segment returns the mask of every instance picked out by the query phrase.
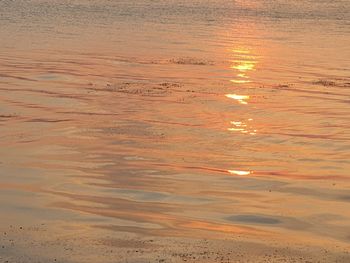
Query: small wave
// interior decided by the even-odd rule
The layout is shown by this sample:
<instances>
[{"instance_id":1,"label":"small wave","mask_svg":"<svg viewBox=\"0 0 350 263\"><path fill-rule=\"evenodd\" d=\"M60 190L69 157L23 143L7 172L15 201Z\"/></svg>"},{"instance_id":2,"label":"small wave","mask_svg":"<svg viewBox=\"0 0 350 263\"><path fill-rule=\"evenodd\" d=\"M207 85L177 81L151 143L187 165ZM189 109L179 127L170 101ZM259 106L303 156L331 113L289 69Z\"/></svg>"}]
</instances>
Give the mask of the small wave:
<instances>
[{"instance_id":1,"label":"small wave","mask_svg":"<svg viewBox=\"0 0 350 263\"><path fill-rule=\"evenodd\" d=\"M18 117L18 115L12 114L2 114L1 116L0 114L0 119L10 119Z\"/></svg>"},{"instance_id":2,"label":"small wave","mask_svg":"<svg viewBox=\"0 0 350 263\"><path fill-rule=\"evenodd\" d=\"M177 58L168 60L170 61L168 62L173 64L188 65L199 65L203 66L208 65L214 65L214 62L212 61L201 59L194 58L188 57L184 57L180 58Z\"/></svg>"},{"instance_id":3,"label":"small wave","mask_svg":"<svg viewBox=\"0 0 350 263\"><path fill-rule=\"evenodd\" d=\"M350 82L349 82L345 80L320 80L312 82L314 85L318 85L326 87L350 87Z\"/></svg>"},{"instance_id":4,"label":"small wave","mask_svg":"<svg viewBox=\"0 0 350 263\"><path fill-rule=\"evenodd\" d=\"M171 93L177 89L181 87L181 85L176 83L165 82L156 84L143 83L137 82L125 82L121 83L106 84L105 88L90 87L86 89L97 91L103 91L116 92L130 94L143 96L158 97L167 95Z\"/></svg>"},{"instance_id":5,"label":"small wave","mask_svg":"<svg viewBox=\"0 0 350 263\"><path fill-rule=\"evenodd\" d=\"M37 122L52 123L64 122L73 121L70 119L47 119L41 118L37 118L35 119L31 119L26 122Z\"/></svg>"}]
</instances>

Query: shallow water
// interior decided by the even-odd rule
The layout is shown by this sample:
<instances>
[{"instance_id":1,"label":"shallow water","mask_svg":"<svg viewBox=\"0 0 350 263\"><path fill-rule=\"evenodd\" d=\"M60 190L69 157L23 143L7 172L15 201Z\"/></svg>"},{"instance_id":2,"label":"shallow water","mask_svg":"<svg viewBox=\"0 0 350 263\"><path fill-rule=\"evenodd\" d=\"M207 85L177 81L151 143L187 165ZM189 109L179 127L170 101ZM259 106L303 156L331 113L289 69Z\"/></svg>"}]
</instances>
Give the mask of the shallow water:
<instances>
[{"instance_id":1,"label":"shallow water","mask_svg":"<svg viewBox=\"0 0 350 263\"><path fill-rule=\"evenodd\" d=\"M322 1L311 0L211 1L93 1L4 0L0 2L0 209L0 224L46 222L75 223L79 225L148 235L209 237L215 233L245 234L257 237L268 233L282 237L286 234L310 240L318 239L350 243L350 49L350 4L348 0Z\"/></svg>"}]
</instances>

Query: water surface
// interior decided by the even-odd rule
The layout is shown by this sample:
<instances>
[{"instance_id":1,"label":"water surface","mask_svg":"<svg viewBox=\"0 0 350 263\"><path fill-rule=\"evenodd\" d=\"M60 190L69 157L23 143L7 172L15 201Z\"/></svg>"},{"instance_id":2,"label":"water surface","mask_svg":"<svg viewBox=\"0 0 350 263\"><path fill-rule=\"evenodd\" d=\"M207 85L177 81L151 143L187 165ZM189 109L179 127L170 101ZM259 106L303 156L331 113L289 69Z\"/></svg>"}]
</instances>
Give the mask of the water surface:
<instances>
[{"instance_id":1,"label":"water surface","mask_svg":"<svg viewBox=\"0 0 350 263\"><path fill-rule=\"evenodd\" d=\"M303 238L309 242L318 240L350 244L350 193L349 189L350 153L350 4L348 0L320 1L313 0L197 1L112 1L78 0L74 1L18 0L0 2L0 209L0 224L48 222L75 223L79 225L154 236L208 238L215 234L248 235L258 239L264 236Z\"/></svg>"}]
</instances>

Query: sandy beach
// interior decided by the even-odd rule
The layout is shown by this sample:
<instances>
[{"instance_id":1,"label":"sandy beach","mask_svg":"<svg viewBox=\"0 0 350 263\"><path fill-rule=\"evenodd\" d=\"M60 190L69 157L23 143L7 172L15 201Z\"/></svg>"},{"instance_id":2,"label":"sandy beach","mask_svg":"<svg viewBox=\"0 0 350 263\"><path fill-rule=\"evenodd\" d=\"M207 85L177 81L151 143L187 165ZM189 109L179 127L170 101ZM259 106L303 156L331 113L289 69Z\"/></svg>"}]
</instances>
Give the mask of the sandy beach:
<instances>
[{"instance_id":1,"label":"sandy beach","mask_svg":"<svg viewBox=\"0 0 350 263\"><path fill-rule=\"evenodd\" d=\"M250 238L244 235L234 233L216 236L206 233L211 238L170 237L163 237L148 235L140 235L123 232L104 230L98 231L86 228L82 229L80 225L64 225L56 224L53 228L43 223L37 226L33 225L26 227L10 225L4 232L0 240L2 243L0 261L5 262L61 262L65 263L76 262L137 262L141 263L158 262L272 262L348 262L350 258L348 247L336 242L314 241L302 242L295 237L287 240L279 240L273 235L257 238Z\"/></svg>"},{"instance_id":2,"label":"sandy beach","mask_svg":"<svg viewBox=\"0 0 350 263\"><path fill-rule=\"evenodd\" d=\"M3 0L0 6L0 263L39 262L81 263L212 262L336 262L343 263L350 262L350 37L349 31L350 3L346 0L325 1L299 0L205 1L141 0L122 1L94 0Z\"/></svg>"}]
</instances>

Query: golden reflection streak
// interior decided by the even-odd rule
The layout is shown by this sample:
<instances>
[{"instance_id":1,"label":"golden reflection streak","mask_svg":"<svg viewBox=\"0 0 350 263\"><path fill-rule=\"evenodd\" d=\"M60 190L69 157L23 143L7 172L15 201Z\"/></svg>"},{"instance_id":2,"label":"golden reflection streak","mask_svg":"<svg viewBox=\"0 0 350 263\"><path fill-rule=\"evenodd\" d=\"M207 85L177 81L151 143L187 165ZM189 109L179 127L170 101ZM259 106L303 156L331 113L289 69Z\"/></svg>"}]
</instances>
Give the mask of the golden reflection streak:
<instances>
[{"instance_id":1,"label":"golden reflection streak","mask_svg":"<svg viewBox=\"0 0 350 263\"><path fill-rule=\"evenodd\" d=\"M248 128L249 128L247 124L241 121L232 121L229 123L235 126L227 129L229 131L233 131L240 132L246 134L255 135L257 131L256 129L252 130L248 130ZM248 119L248 121L251 121L253 119Z\"/></svg>"},{"instance_id":2,"label":"golden reflection streak","mask_svg":"<svg viewBox=\"0 0 350 263\"><path fill-rule=\"evenodd\" d=\"M233 65L230 66L230 69L234 69L238 71L236 75L237 78L230 80L232 83L241 84L250 83L251 81L246 73L249 71L255 70L256 64L258 63L257 60L256 56L252 55L250 49L237 48L232 50L231 51L235 59L232 60Z\"/></svg>"},{"instance_id":3,"label":"golden reflection streak","mask_svg":"<svg viewBox=\"0 0 350 263\"><path fill-rule=\"evenodd\" d=\"M248 95L244 95L230 94L228 94L224 95L228 98L234 99L236 100L241 104L249 104L244 100L248 100L250 97Z\"/></svg>"},{"instance_id":4,"label":"golden reflection streak","mask_svg":"<svg viewBox=\"0 0 350 263\"><path fill-rule=\"evenodd\" d=\"M248 80L245 80L234 79L230 80L230 82L238 84L250 83L252 81Z\"/></svg>"},{"instance_id":5,"label":"golden reflection streak","mask_svg":"<svg viewBox=\"0 0 350 263\"><path fill-rule=\"evenodd\" d=\"M238 170L228 170L229 173L234 175L238 175L242 176L251 174L253 172L248 171Z\"/></svg>"},{"instance_id":6,"label":"golden reflection streak","mask_svg":"<svg viewBox=\"0 0 350 263\"><path fill-rule=\"evenodd\" d=\"M242 73L240 73L236 75L239 77L244 78L249 78L246 74Z\"/></svg>"},{"instance_id":7,"label":"golden reflection streak","mask_svg":"<svg viewBox=\"0 0 350 263\"><path fill-rule=\"evenodd\" d=\"M239 60L235 60L234 62L239 64L229 67L233 69L238 69L236 70L243 72L247 71L252 70L255 68L255 64L257 63L253 62L245 61L240 60L239 62Z\"/></svg>"}]
</instances>

